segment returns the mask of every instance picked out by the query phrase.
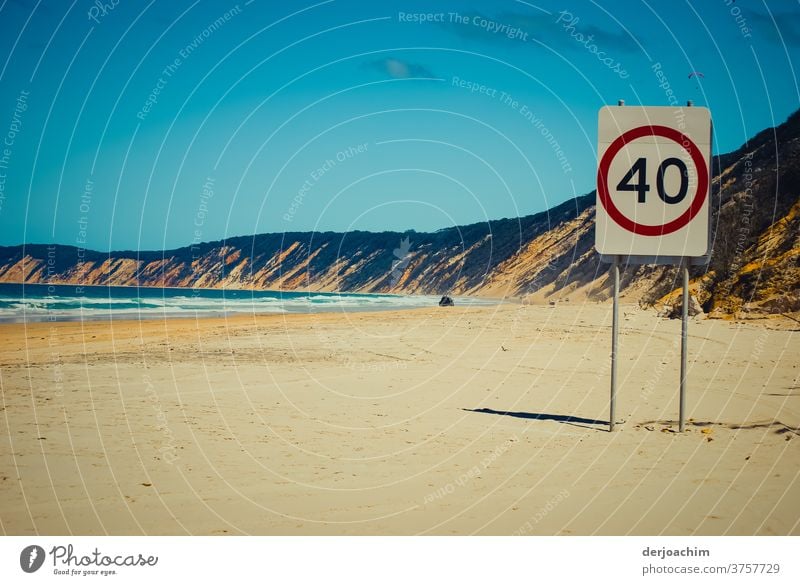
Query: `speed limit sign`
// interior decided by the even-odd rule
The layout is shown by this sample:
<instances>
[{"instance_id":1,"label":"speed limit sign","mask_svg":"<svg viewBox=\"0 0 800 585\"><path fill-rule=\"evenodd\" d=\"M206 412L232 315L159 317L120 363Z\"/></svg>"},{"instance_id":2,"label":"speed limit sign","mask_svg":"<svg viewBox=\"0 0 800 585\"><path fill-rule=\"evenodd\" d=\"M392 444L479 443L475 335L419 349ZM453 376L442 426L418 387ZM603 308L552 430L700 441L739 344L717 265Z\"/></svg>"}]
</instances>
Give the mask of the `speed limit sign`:
<instances>
[{"instance_id":1,"label":"speed limit sign","mask_svg":"<svg viewBox=\"0 0 800 585\"><path fill-rule=\"evenodd\" d=\"M707 254L709 241L709 211L711 140L711 120L709 110L699 107L658 107L606 106L599 111L596 228L595 242L597 251L604 255L663 257L698 257Z\"/></svg>"}]
</instances>

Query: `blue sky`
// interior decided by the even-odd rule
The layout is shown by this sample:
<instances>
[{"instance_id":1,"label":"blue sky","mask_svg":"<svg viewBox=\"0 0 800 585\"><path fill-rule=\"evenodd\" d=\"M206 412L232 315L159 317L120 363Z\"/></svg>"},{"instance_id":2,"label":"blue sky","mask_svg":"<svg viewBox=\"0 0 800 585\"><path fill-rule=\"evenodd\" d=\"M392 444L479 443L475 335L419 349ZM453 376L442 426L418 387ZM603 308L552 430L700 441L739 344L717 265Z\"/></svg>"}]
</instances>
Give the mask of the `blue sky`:
<instances>
[{"instance_id":1,"label":"blue sky","mask_svg":"<svg viewBox=\"0 0 800 585\"><path fill-rule=\"evenodd\" d=\"M550 2L271 1L267 0L149 2L129 0L0 0L0 147L0 244L62 243L100 250L175 248L189 243L264 232L434 229L538 212L594 188L598 108L621 98L629 104L669 105L665 79L675 98L711 108L717 153L733 150L763 128L778 124L800 106L796 66L800 52L800 3L792 1Z\"/></svg>"}]
</instances>

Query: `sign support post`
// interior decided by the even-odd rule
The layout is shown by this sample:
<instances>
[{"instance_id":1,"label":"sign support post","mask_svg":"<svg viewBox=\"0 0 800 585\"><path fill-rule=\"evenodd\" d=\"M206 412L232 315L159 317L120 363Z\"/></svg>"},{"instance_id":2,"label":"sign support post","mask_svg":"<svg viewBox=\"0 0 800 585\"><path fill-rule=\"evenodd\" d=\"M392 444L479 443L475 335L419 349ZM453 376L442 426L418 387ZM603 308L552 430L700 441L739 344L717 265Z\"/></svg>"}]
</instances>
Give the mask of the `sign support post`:
<instances>
[{"instance_id":1,"label":"sign support post","mask_svg":"<svg viewBox=\"0 0 800 585\"><path fill-rule=\"evenodd\" d=\"M609 431L613 433L615 426L617 375L618 341L619 317L619 272L619 256L614 254L612 268L613 289L612 334L611 367L610 398Z\"/></svg>"},{"instance_id":2,"label":"sign support post","mask_svg":"<svg viewBox=\"0 0 800 585\"><path fill-rule=\"evenodd\" d=\"M683 285L682 296L682 306L681 347L680 386L679 425L679 432L684 432L685 426L685 412L687 372L688 340L688 316L689 294L689 270L690 258L683 257L681 265Z\"/></svg>"},{"instance_id":3,"label":"sign support post","mask_svg":"<svg viewBox=\"0 0 800 585\"><path fill-rule=\"evenodd\" d=\"M617 368L618 346L619 310L619 256L614 254L612 265L613 295L612 322L612 337L611 360L610 387L609 428L609 432L613 432L615 428L616 412ZM625 105L624 100L620 99L617 106L621 107Z\"/></svg>"}]
</instances>

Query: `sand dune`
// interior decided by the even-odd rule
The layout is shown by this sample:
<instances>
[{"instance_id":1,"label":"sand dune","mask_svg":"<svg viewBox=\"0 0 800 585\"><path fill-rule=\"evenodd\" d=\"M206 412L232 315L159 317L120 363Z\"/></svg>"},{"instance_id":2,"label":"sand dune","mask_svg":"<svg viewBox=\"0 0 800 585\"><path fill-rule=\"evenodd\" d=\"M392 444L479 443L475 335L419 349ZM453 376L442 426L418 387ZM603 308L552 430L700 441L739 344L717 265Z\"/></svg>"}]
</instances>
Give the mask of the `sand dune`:
<instances>
[{"instance_id":1,"label":"sand dune","mask_svg":"<svg viewBox=\"0 0 800 585\"><path fill-rule=\"evenodd\" d=\"M1 325L0 528L7 534L800 534L800 389L798 385L798 340L795 323L774 320L742 323L706 320L693 322L690 329L689 429L682 435L676 434L679 325L632 306L623 306L618 432L606 433L611 306L595 304L553 307L504 305L487 308L424 309L405 312L244 317L227 319Z\"/></svg>"}]
</instances>

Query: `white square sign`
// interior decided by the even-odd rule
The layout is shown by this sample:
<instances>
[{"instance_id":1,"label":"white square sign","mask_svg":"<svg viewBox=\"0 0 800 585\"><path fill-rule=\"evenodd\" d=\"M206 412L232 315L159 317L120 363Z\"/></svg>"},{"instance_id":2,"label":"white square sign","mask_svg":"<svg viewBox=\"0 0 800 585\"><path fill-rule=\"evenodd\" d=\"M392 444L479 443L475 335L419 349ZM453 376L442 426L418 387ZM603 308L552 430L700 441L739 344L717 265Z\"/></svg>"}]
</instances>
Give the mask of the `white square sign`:
<instances>
[{"instance_id":1,"label":"white square sign","mask_svg":"<svg viewBox=\"0 0 800 585\"><path fill-rule=\"evenodd\" d=\"M709 211L711 144L711 121L709 109L699 107L662 107L606 106L599 111L598 138L598 157L595 247L599 253L606 255L673 257L696 257L706 255L709 245Z\"/></svg>"}]
</instances>

